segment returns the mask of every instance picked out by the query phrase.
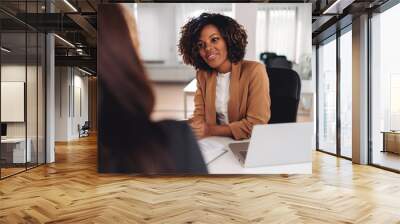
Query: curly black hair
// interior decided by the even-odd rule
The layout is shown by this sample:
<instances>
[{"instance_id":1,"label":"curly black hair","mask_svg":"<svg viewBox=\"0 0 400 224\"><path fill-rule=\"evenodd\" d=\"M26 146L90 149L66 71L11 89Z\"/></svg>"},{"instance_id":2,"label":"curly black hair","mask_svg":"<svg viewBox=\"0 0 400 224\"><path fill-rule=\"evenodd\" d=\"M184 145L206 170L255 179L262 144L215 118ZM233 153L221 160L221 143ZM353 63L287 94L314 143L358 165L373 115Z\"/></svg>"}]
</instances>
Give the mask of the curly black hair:
<instances>
[{"instance_id":1,"label":"curly black hair","mask_svg":"<svg viewBox=\"0 0 400 224\"><path fill-rule=\"evenodd\" d=\"M247 35L245 29L232 18L216 13L202 13L199 17L190 19L181 29L181 37L178 46L180 55L182 55L184 63L194 66L196 69L212 71L213 70L201 57L197 45L202 29L207 25L211 24L217 27L227 45L228 59L233 63L239 62L244 58L246 45L247 45Z\"/></svg>"}]
</instances>

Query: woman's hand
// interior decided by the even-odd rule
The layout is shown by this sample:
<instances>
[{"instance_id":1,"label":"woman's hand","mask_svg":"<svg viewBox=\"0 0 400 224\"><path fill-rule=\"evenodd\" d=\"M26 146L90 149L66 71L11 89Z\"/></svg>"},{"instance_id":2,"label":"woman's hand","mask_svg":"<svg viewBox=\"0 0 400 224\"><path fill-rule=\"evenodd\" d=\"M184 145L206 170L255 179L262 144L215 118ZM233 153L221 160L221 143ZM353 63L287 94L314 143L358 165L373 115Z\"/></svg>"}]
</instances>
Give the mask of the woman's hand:
<instances>
[{"instance_id":1,"label":"woman's hand","mask_svg":"<svg viewBox=\"0 0 400 224\"><path fill-rule=\"evenodd\" d=\"M233 136L231 130L228 125L210 125L200 120L190 120L189 118L189 123L192 128L193 131L197 138L200 139L210 136L222 136L231 137Z\"/></svg>"},{"instance_id":2,"label":"woman's hand","mask_svg":"<svg viewBox=\"0 0 400 224\"><path fill-rule=\"evenodd\" d=\"M198 139L200 139L209 136L209 127L205 122L196 120L198 121L192 121L190 122L190 126L191 126L194 133Z\"/></svg>"}]
</instances>

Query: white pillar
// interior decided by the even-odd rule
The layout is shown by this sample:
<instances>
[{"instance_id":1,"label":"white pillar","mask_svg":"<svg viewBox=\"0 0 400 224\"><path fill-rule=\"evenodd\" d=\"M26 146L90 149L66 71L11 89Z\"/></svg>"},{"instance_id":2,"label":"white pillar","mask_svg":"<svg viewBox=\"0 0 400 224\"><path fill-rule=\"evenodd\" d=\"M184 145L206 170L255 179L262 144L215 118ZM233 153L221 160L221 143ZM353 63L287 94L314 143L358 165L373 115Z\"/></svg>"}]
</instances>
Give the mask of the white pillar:
<instances>
[{"instance_id":1,"label":"white pillar","mask_svg":"<svg viewBox=\"0 0 400 224\"><path fill-rule=\"evenodd\" d=\"M236 21L244 27L248 36L248 46L247 44L245 59L249 60L253 60L257 61L258 59L257 55L256 54L256 35L257 13L257 4L253 3L233 3L233 10Z\"/></svg>"},{"instance_id":2,"label":"white pillar","mask_svg":"<svg viewBox=\"0 0 400 224\"><path fill-rule=\"evenodd\" d=\"M47 103L46 110L46 163L51 163L55 161L55 147L54 143L55 125L55 58L54 47L55 49L54 35L50 33L46 35L46 59L47 63L46 72L46 105Z\"/></svg>"},{"instance_id":3,"label":"white pillar","mask_svg":"<svg viewBox=\"0 0 400 224\"><path fill-rule=\"evenodd\" d=\"M368 164L368 41L367 37L368 33L368 15L363 15L353 20L352 28L352 71L353 75L352 80L352 93L353 97L352 104L352 162L360 164Z\"/></svg>"},{"instance_id":4,"label":"white pillar","mask_svg":"<svg viewBox=\"0 0 400 224\"><path fill-rule=\"evenodd\" d=\"M46 163L50 163L55 162L55 147L54 143L55 129L55 42L53 33L47 33L46 36L46 97ZM46 1L46 11L50 13L55 11L54 6L50 1Z\"/></svg>"}]
</instances>

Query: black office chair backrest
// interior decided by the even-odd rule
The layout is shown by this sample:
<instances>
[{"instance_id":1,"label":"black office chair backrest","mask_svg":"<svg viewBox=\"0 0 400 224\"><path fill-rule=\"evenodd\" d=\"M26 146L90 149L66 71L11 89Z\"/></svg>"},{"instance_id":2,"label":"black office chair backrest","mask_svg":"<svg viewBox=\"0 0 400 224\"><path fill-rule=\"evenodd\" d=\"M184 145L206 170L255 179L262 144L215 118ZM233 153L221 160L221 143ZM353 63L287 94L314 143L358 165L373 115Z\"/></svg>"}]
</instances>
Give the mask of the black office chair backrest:
<instances>
[{"instance_id":1,"label":"black office chair backrest","mask_svg":"<svg viewBox=\"0 0 400 224\"><path fill-rule=\"evenodd\" d=\"M269 68L283 68L292 69L292 65L293 65L291 61L287 60L286 56L280 55L275 54L277 53L268 52L264 52L260 54L260 60L264 62L265 65Z\"/></svg>"},{"instance_id":2,"label":"black office chair backrest","mask_svg":"<svg viewBox=\"0 0 400 224\"><path fill-rule=\"evenodd\" d=\"M89 130L90 129L90 125L89 121L85 121L84 125L82 127L83 130Z\"/></svg>"},{"instance_id":3,"label":"black office chair backrest","mask_svg":"<svg viewBox=\"0 0 400 224\"><path fill-rule=\"evenodd\" d=\"M265 66L267 64L268 60L277 56L277 54L272 52L264 52L260 54L260 60L264 62Z\"/></svg>"},{"instance_id":4,"label":"black office chair backrest","mask_svg":"<svg viewBox=\"0 0 400 224\"><path fill-rule=\"evenodd\" d=\"M278 56L274 57L269 60L267 60L266 66L269 68L281 68L292 69L292 62L288 61L286 57L284 56Z\"/></svg>"},{"instance_id":5,"label":"black office chair backrest","mask_svg":"<svg viewBox=\"0 0 400 224\"><path fill-rule=\"evenodd\" d=\"M296 122L298 107L300 99L301 81L299 75L294 71L290 69L278 68L267 68L267 72L269 77L270 85L271 111L271 117L268 123L285 123Z\"/></svg>"}]
</instances>

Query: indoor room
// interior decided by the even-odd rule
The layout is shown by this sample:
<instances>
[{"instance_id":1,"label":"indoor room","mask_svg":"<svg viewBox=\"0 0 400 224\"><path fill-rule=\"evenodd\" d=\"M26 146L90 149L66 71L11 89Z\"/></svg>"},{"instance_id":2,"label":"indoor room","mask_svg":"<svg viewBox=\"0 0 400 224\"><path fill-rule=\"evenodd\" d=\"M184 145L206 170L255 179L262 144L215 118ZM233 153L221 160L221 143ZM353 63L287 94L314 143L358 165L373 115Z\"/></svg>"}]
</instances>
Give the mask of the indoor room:
<instances>
[{"instance_id":1,"label":"indoor room","mask_svg":"<svg viewBox=\"0 0 400 224\"><path fill-rule=\"evenodd\" d=\"M187 2L108 0L0 0L0 223L336 223L400 223L400 70L397 53L400 49L400 4L398 0L275 0L259 1ZM225 45L214 38L216 30L198 23L203 12L219 13L228 21L237 21L247 34L247 44L243 52L243 31L236 27L233 40L219 30ZM183 33L190 37L187 45L179 45ZM244 56L237 62L231 63L237 51ZM198 25L189 26L185 33L180 29L191 21ZM220 60L220 50L228 55L228 60ZM237 79L241 73L257 79ZM245 119L229 122L230 117L239 118L244 113ZM254 66L253 72L243 72L249 64ZM230 106L226 96L231 97L236 106ZM273 97L282 96L290 98L290 102ZM203 141L221 138L224 142ZM294 79L281 81L290 74ZM104 13L107 6L111 14Z\"/></svg>"},{"instance_id":2,"label":"indoor room","mask_svg":"<svg viewBox=\"0 0 400 224\"><path fill-rule=\"evenodd\" d=\"M311 69L311 49L301 44L311 39L310 32L311 26L304 26L309 19L311 9L307 5L297 4L275 4L271 5L259 4L221 3L208 5L197 3L184 4L180 3L155 4L150 3L142 4L127 4L137 16L137 22L141 53L151 80L155 83L157 98L154 119L172 118L177 119L185 119L191 116L194 107L193 98L196 86L194 82L196 71L191 67L182 63L182 57L178 52L177 44L180 37L180 29L189 18L198 16L203 12L211 12L220 13L235 18L244 18L246 28L249 32L249 41L246 58L264 63L261 53L274 54L279 57L276 62L272 62L272 67L278 66L291 68L297 72L301 78L301 97L298 114L298 121L313 121L314 113L314 82ZM249 18L248 14L255 14ZM278 29L278 27L285 27L285 29Z\"/></svg>"}]
</instances>

